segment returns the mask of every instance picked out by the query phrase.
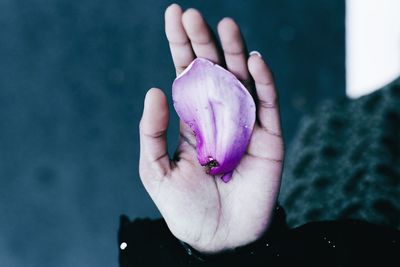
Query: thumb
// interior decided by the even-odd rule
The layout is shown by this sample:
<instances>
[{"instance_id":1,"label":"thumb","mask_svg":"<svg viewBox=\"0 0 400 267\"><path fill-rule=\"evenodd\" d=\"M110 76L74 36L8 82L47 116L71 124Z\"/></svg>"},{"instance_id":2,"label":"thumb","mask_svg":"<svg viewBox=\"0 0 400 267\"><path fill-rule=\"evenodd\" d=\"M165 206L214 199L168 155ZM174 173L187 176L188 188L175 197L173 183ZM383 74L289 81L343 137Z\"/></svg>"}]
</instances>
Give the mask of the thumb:
<instances>
[{"instance_id":1,"label":"thumb","mask_svg":"<svg viewBox=\"0 0 400 267\"><path fill-rule=\"evenodd\" d=\"M147 93L145 98L143 114L140 123L140 159L139 168L140 176L145 185L153 179L161 179L170 172L170 163L167 150L166 135L168 124L169 116L167 100L165 94L160 89L152 88Z\"/></svg>"}]
</instances>

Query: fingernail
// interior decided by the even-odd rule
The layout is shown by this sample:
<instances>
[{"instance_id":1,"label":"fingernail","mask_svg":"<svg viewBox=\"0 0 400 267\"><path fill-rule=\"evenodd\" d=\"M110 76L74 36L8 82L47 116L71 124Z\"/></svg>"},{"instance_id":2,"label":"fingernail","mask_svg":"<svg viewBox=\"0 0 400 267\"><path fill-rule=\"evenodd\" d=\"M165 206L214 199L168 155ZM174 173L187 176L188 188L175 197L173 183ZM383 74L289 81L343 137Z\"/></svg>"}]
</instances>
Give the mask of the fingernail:
<instances>
[{"instance_id":1,"label":"fingernail","mask_svg":"<svg viewBox=\"0 0 400 267\"><path fill-rule=\"evenodd\" d=\"M261 58L262 58L262 56L260 52L253 50L255 51L251 51L249 54L250 56L255 55L256 55Z\"/></svg>"}]
</instances>

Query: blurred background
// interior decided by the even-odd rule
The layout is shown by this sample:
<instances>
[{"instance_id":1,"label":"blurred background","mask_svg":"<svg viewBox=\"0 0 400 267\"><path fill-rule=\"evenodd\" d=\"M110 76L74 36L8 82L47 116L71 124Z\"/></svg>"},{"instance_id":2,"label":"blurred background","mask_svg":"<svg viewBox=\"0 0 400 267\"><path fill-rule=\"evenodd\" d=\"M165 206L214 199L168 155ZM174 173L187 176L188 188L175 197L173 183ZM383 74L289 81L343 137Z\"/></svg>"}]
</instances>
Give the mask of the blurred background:
<instances>
[{"instance_id":1,"label":"blurred background","mask_svg":"<svg viewBox=\"0 0 400 267\"><path fill-rule=\"evenodd\" d=\"M151 86L161 87L168 95L175 73L164 33L163 12L172 1L154 0L79 1L59 0L0 0L0 266L12 267L17 266L116 266L118 253L117 234L120 214L126 214L131 218L160 216L141 184L138 174L138 156L139 152L138 125L143 105L143 97ZM214 30L218 21L225 16L233 17L240 24L249 49L260 51L273 69L279 90L284 134L289 146L300 119L324 99L342 98L346 96L345 64L345 1L316 0L298 1L294 0L276 1L252 0L246 1L216 0L212 1L175 1L185 8L196 7L201 11ZM173 111L169 133L169 148L172 153L177 143L177 117Z\"/></svg>"}]
</instances>

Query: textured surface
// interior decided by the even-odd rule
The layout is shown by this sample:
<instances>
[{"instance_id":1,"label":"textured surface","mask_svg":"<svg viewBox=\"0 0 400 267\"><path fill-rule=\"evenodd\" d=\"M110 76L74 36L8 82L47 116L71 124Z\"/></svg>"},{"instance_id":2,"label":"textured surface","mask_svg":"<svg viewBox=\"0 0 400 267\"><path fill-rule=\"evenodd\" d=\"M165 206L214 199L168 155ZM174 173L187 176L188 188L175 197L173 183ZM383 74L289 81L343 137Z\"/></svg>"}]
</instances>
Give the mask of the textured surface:
<instances>
[{"instance_id":1,"label":"textured surface","mask_svg":"<svg viewBox=\"0 0 400 267\"><path fill-rule=\"evenodd\" d=\"M9 267L20 266L115 266L117 262L116 238L119 214L124 213L132 218L146 216L157 217L158 213L138 179L138 124L145 92L152 86L159 86L169 92L175 74L163 29L163 11L170 1L138 0L98 1L88 0L75 1L64 0L0 0L0 265ZM284 126L289 140L301 115L316 104L320 99L344 94L344 3L340 1L244 1L218 0L207 1L178 1L185 7L194 5L202 11L213 26L224 16L232 16L241 24L250 49L258 49L272 65L280 89ZM176 143L177 122L174 114L169 141L172 152Z\"/></svg>"},{"instance_id":2,"label":"textured surface","mask_svg":"<svg viewBox=\"0 0 400 267\"><path fill-rule=\"evenodd\" d=\"M400 229L400 99L400 78L374 93L355 100L331 101L325 103L317 110L315 114L304 119L298 134L288 154L283 179L281 198L281 203L286 210L289 225L294 226L313 220L325 220L341 218L365 219L371 222L387 225Z\"/></svg>"}]
</instances>

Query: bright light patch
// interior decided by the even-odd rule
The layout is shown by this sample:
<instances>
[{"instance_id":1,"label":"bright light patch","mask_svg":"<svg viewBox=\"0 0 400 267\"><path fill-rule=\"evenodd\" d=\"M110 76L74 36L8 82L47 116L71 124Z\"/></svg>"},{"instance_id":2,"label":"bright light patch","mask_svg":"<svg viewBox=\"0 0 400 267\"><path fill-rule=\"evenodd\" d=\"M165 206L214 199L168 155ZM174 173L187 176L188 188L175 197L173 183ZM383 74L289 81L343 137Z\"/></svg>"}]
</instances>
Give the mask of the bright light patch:
<instances>
[{"instance_id":1,"label":"bright light patch","mask_svg":"<svg viewBox=\"0 0 400 267\"><path fill-rule=\"evenodd\" d=\"M400 75L400 0L346 0L346 91L348 96L354 98L367 94L377 89L386 84Z\"/></svg>"},{"instance_id":2,"label":"bright light patch","mask_svg":"<svg viewBox=\"0 0 400 267\"><path fill-rule=\"evenodd\" d=\"M120 245L120 249L123 250L125 250L127 247L128 246L126 242L122 242Z\"/></svg>"}]
</instances>

